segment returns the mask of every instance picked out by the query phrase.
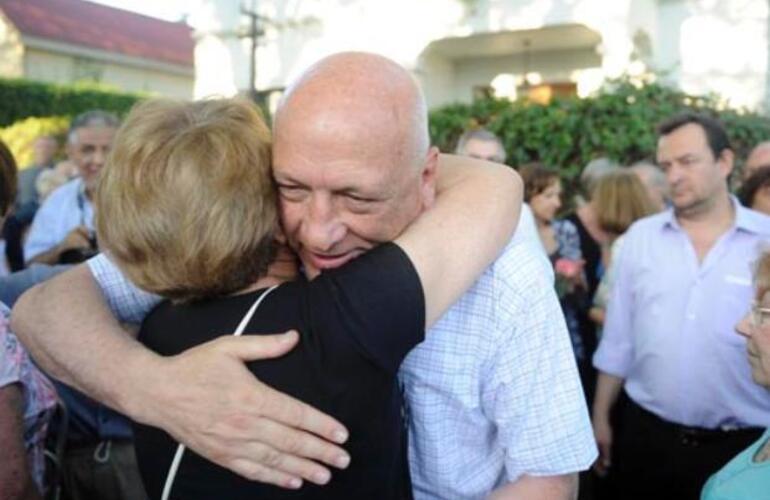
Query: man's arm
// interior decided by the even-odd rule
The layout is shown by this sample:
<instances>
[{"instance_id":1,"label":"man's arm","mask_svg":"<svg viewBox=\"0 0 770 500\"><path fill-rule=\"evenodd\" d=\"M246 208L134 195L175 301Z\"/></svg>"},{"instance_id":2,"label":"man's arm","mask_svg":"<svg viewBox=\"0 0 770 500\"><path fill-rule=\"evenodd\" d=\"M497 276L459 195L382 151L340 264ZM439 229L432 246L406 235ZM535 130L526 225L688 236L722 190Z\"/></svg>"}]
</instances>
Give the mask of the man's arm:
<instances>
[{"instance_id":1,"label":"man's arm","mask_svg":"<svg viewBox=\"0 0 770 500\"><path fill-rule=\"evenodd\" d=\"M409 257L418 273L423 287L426 304L426 328L432 326L462 295L500 254L513 235L519 218L523 194L523 184L517 173L508 167L473 159L442 154L437 186L436 202L405 230L395 241Z\"/></svg>"},{"instance_id":2,"label":"man's arm","mask_svg":"<svg viewBox=\"0 0 770 500\"><path fill-rule=\"evenodd\" d=\"M613 431L610 420L610 415L624 384L624 379L633 355L632 326L632 280L630 266L631 258L627 255L634 247L633 243L622 245L620 252L614 252L611 267L614 277L610 286L602 338L593 359L594 366L599 370L592 412L592 425L600 455L594 465L594 470L600 475L606 474L612 463L611 451L613 439Z\"/></svg>"},{"instance_id":3,"label":"man's arm","mask_svg":"<svg viewBox=\"0 0 770 500\"><path fill-rule=\"evenodd\" d=\"M573 500L577 499L579 479L577 474L568 474L564 475L540 477L538 476L522 476L513 483L509 483L493 491L488 498L490 500L528 500L532 499L545 500Z\"/></svg>"},{"instance_id":4,"label":"man's arm","mask_svg":"<svg viewBox=\"0 0 770 500\"><path fill-rule=\"evenodd\" d=\"M617 400L624 383L624 379L599 371L598 376L592 412L592 423L595 437L599 451L599 457L593 467L601 477L606 474L612 463L611 449L613 440L613 432L610 420L611 411Z\"/></svg>"},{"instance_id":5,"label":"man's arm","mask_svg":"<svg viewBox=\"0 0 770 500\"><path fill-rule=\"evenodd\" d=\"M23 438L23 401L21 392L18 384L11 384L0 388L0 443L2 443L2 453L0 453L0 498L8 500L41 500L40 496L30 474Z\"/></svg>"},{"instance_id":6,"label":"man's arm","mask_svg":"<svg viewBox=\"0 0 770 500\"><path fill-rule=\"evenodd\" d=\"M324 484L330 475L328 469L312 460L343 467L350 461L345 451L327 441L344 442L348 433L341 424L305 404L262 385L246 368L243 362L280 356L292 348L298 339L296 332L271 336L223 337L176 356L165 358L154 354L125 333L111 313L88 267L80 265L30 290L18 300L12 316L13 328L39 364L52 375L140 422L162 428L201 455L248 478L287 487L299 487L301 478Z\"/></svg>"}]
</instances>

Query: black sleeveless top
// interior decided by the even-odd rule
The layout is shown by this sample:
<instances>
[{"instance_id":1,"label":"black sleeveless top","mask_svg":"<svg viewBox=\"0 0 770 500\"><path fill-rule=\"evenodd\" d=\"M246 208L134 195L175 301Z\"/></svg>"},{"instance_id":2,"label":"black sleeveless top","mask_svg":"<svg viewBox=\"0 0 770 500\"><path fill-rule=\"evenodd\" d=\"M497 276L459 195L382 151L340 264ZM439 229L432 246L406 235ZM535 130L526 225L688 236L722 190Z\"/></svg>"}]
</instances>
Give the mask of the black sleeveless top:
<instances>
[{"instance_id":1,"label":"black sleeveless top","mask_svg":"<svg viewBox=\"0 0 770 500\"><path fill-rule=\"evenodd\" d=\"M351 464L345 471L332 471L332 480L325 486L317 486L306 482L300 490L287 490L244 479L186 450L173 486L171 498L183 500L210 499L340 499L344 498L389 499L411 498L406 442L406 429L402 420L402 403L396 377L399 366L408 352L424 338L425 304L420 281L410 261L400 248L393 244L384 244L340 268L323 273L313 281L299 281L283 284L266 297L244 331L253 334L282 332L292 328L300 331L300 342L291 352L281 358L248 363L248 367L261 382L301 400L341 421L351 433L345 447L351 456ZM138 339L152 350L162 355L173 355L222 335L231 334L263 289L252 293L187 304L162 303L145 319ZM159 429L135 423L135 445L141 473L150 498L159 498L178 442Z\"/></svg>"}]
</instances>

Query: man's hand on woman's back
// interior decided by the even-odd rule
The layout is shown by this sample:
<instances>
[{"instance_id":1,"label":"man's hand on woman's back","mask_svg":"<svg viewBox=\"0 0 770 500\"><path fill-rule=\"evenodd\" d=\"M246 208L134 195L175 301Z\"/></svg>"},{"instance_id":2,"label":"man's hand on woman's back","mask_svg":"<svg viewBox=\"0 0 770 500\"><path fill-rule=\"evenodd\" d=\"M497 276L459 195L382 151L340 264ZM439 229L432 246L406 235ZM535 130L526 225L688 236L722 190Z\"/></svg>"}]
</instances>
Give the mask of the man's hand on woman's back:
<instances>
[{"instance_id":1,"label":"man's hand on woman's back","mask_svg":"<svg viewBox=\"0 0 770 500\"><path fill-rule=\"evenodd\" d=\"M144 399L158 403L140 411L142 419L153 425L162 427L179 441L206 458L247 478L289 488L300 487L302 478L322 485L330 479L329 469L319 463L345 468L350 460L349 454L331 442L342 443L347 439L347 431L340 423L309 406L261 383L245 366L244 362L281 356L295 346L298 337L295 331L283 335L230 337L226 336L195 347L176 356L159 359L157 368L152 368L165 383L160 386L146 388L146 394L138 394Z\"/></svg>"},{"instance_id":2,"label":"man's hand on woman's back","mask_svg":"<svg viewBox=\"0 0 770 500\"><path fill-rule=\"evenodd\" d=\"M328 478L329 469L319 463L331 465L349 460L345 451L334 443L344 442L348 432L339 422L299 401L276 391L259 382L245 366L246 361L281 356L297 343L297 333L272 336L223 337L173 357L164 358L148 350L122 329L110 310L88 267L81 264L28 291L16 302L12 317L13 328L39 365L51 375L138 421L161 428L202 456L245 477L290 488L300 478L322 484Z\"/></svg>"}]
</instances>

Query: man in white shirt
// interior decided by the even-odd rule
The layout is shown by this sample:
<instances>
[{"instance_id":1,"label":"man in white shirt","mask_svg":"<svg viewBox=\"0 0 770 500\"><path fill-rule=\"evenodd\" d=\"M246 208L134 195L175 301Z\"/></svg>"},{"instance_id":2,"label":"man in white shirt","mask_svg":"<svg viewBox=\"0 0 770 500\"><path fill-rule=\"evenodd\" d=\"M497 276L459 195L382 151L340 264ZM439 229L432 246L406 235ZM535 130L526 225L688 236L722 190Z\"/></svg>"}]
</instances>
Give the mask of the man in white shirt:
<instances>
[{"instance_id":1,"label":"man in white shirt","mask_svg":"<svg viewBox=\"0 0 770 500\"><path fill-rule=\"evenodd\" d=\"M35 216L24 249L26 263L56 264L62 262L62 256L82 254L88 256L89 250L93 256L96 249L93 226L93 210L91 201L99 173L103 167L119 123L116 116L101 110L92 110L77 116L72 122L67 139L67 151L69 158L78 168L79 177L58 188L45 201ZM84 259L76 259L69 262L76 262Z\"/></svg>"}]
</instances>

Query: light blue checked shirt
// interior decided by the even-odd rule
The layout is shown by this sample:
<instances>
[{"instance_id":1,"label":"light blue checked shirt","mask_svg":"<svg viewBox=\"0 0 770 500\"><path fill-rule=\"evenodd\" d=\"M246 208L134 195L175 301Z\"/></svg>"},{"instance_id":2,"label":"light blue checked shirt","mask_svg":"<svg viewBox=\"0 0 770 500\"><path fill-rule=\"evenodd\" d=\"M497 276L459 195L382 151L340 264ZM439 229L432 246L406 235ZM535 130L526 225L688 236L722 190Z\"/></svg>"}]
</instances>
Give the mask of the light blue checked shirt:
<instances>
[{"instance_id":1,"label":"light blue checked shirt","mask_svg":"<svg viewBox=\"0 0 770 500\"><path fill-rule=\"evenodd\" d=\"M570 473L588 468L597 456L593 435L568 336L559 304L553 289L553 271L538 243L530 238L515 237L501 257L428 333L428 339L410 353L401 368L410 430L410 463L415 499L483 498L494 488L523 474L546 476ZM111 308L121 322L137 323L159 300L135 288L106 257L100 255L89 261L89 265Z\"/></svg>"},{"instance_id":2,"label":"light blue checked shirt","mask_svg":"<svg viewBox=\"0 0 770 500\"><path fill-rule=\"evenodd\" d=\"M603 335L593 361L598 370L625 379L625 390L636 403L666 420L689 426L715 428L755 426L770 427L770 393L752 381L750 367L746 353L746 340L735 332L735 324L749 310L753 294L751 267L761 245L770 240L770 217L744 208L733 198L736 213L734 225L718 240L700 264L688 236L676 219L672 209L637 222L628 231L618 259L615 281L610 295Z\"/></svg>"},{"instance_id":3,"label":"light blue checked shirt","mask_svg":"<svg viewBox=\"0 0 770 500\"><path fill-rule=\"evenodd\" d=\"M538 476L560 475L587 469L597 456L594 438L562 312L553 287L553 271L538 242L528 238L515 237L503 254L476 283L430 330L426 340L410 353L401 368L400 375L405 391L410 430L410 463L415 499L483 499L496 487L515 480L523 474Z\"/></svg>"}]
</instances>

